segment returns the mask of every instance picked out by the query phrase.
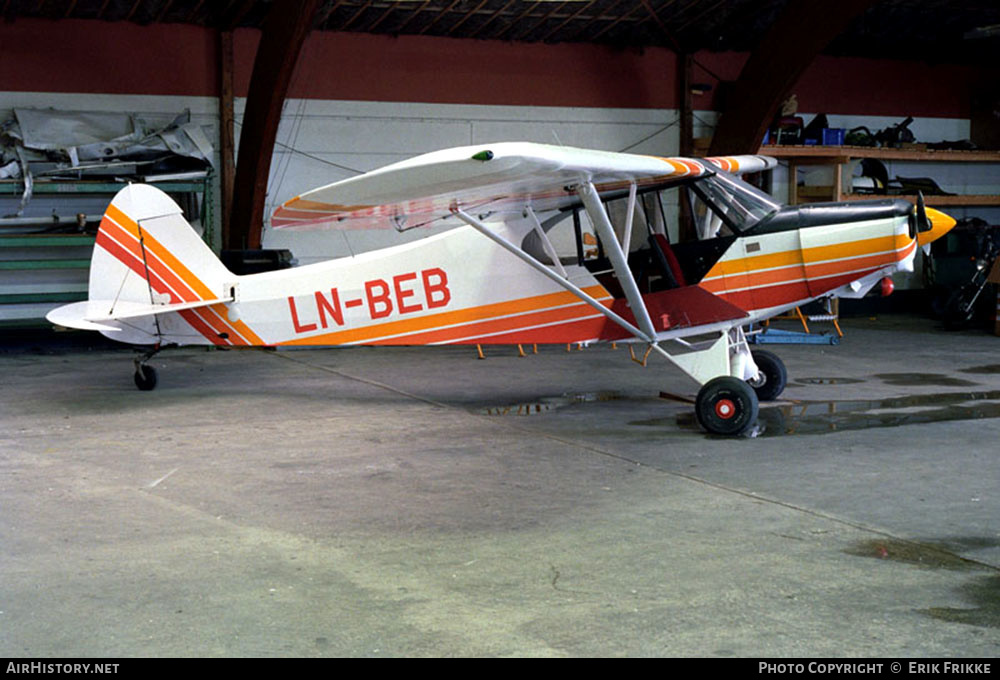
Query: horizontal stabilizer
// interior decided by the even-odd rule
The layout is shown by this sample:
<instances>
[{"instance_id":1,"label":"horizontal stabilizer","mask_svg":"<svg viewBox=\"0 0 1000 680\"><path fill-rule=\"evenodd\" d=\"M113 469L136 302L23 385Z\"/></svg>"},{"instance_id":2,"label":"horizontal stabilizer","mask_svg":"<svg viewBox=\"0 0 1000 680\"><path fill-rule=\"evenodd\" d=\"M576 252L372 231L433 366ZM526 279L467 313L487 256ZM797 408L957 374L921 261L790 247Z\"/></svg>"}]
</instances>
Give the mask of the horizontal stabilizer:
<instances>
[{"instance_id":1,"label":"horizontal stabilizer","mask_svg":"<svg viewBox=\"0 0 1000 680\"><path fill-rule=\"evenodd\" d=\"M46 319L54 325L63 327L83 330L116 332L122 330L120 328L87 320L88 311L92 305L100 305L106 310L110 308L110 303L106 301L83 301L60 306L46 313Z\"/></svg>"},{"instance_id":2,"label":"horizontal stabilizer","mask_svg":"<svg viewBox=\"0 0 1000 680\"><path fill-rule=\"evenodd\" d=\"M51 311L46 317L52 323L60 326L85 330L112 331L120 331L118 327L107 325L111 321L138 318L192 309L230 302L234 298L220 298L173 304L150 304L125 301L91 300L65 305Z\"/></svg>"}]
</instances>

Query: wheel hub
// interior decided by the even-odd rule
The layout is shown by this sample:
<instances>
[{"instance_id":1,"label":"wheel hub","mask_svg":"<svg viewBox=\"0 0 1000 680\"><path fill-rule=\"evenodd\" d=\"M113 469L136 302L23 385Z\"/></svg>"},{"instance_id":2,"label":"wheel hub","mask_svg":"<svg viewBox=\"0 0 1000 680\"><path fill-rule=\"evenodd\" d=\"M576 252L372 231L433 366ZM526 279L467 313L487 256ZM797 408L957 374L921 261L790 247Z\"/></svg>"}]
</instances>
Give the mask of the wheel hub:
<instances>
[{"instance_id":1,"label":"wheel hub","mask_svg":"<svg viewBox=\"0 0 1000 680\"><path fill-rule=\"evenodd\" d=\"M734 416L736 412L736 407L733 401L729 399L720 399L715 405L715 413L719 418L728 420Z\"/></svg>"}]
</instances>

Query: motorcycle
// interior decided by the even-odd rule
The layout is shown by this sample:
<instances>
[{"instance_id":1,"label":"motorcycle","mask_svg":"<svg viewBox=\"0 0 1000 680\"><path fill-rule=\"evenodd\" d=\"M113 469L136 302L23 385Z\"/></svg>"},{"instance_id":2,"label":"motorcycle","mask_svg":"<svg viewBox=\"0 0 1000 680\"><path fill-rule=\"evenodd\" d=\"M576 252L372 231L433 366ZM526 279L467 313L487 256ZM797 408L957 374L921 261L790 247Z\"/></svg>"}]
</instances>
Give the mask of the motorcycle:
<instances>
[{"instance_id":1,"label":"motorcycle","mask_svg":"<svg viewBox=\"0 0 1000 680\"><path fill-rule=\"evenodd\" d=\"M974 319L977 309L977 304L988 284L989 275L995 261L1000 253L1000 229L994 228L977 231L976 238L977 249L972 259L972 277L960 286L954 289L936 306L946 329L955 330L966 328Z\"/></svg>"}]
</instances>

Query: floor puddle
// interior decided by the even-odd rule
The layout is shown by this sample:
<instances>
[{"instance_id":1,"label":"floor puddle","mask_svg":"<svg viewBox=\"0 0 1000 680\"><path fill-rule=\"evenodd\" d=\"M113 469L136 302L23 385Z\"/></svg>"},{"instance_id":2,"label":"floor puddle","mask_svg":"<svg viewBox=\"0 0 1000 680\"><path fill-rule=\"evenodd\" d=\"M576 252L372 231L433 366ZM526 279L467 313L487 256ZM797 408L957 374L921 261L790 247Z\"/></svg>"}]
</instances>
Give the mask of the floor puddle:
<instances>
[{"instance_id":1,"label":"floor puddle","mask_svg":"<svg viewBox=\"0 0 1000 680\"><path fill-rule=\"evenodd\" d=\"M792 383L811 385L830 385L853 384L863 383L864 381L859 379L838 377L810 377L797 379Z\"/></svg>"},{"instance_id":2,"label":"floor puddle","mask_svg":"<svg viewBox=\"0 0 1000 680\"><path fill-rule=\"evenodd\" d=\"M945 374L927 373L889 373L885 374L877 374L873 376L891 385L904 386L916 386L929 385L959 387L968 386L976 386L978 383L950 376Z\"/></svg>"},{"instance_id":3,"label":"floor puddle","mask_svg":"<svg viewBox=\"0 0 1000 680\"><path fill-rule=\"evenodd\" d=\"M966 368L959 371L963 373L979 375L987 375L1000 374L1000 364L989 364L991 365L986 365Z\"/></svg>"},{"instance_id":4,"label":"floor puddle","mask_svg":"<svg viewBox=\"0 0 1000 680\"><path fill-rule=\"evenodd\" d=\"M598 391L592 392L565 394L557 397L546 397L524 402L497 406L491 406L479 409L477 413L481 415L502 416L525 416L543 414L567 406L581 403L610 401L625 398L621 392L613 391Z\"/></svg>"},{"instance_id":5,"label":"floor puddle","mask_svg":"<svg viewBox=\"0 0 1000 680\"><path fill-rule=\"evenodd\" d=\"M754 438L790 435L824 434L834 432L958 420L1000 418L1000 390L916 395L877 400L803 401L782 405L761 407L757 424L747 436ZM676 415L676 425L684 429L701 431L692 410ZM644 421L635 421L629 424L644 426L668 426L671 421L670 417Z\"/></svg>"},{"instance_id":6,"label":"floor puddle","mask_svg":"<svg viewBox=\"0 0 1000 680\"><path fill-rule=\"evenodd\" d=\"M982 571L990 568L983 565L956 555L947 547L952 541L940 545L911 542L888 537L866 540L846 549L845 553L862 557L894 561L928 569L944 569L956 571ZM994 574L975 577L958 587L962 597L971 604L967 607L932 607L919 610L922 614L938 620L989 628L1000 628L1000 576ZM963 546L967 541L960 539L958 543Z\"/></svg>"}]
</instances>

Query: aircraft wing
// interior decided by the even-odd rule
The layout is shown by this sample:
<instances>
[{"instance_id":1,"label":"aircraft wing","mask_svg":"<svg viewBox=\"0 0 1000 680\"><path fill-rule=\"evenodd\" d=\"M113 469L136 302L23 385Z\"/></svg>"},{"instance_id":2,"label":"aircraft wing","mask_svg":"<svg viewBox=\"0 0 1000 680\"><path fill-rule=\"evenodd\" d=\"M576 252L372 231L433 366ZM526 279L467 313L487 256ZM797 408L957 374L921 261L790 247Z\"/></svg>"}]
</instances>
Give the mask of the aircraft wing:
<instances>
[{"instance_id":1,"label":"aircraft wing","mask_svg":"<svg viewBox=\"0 0 1000 680\"><path fill-rule=\"evenodd\" d=\"M626 190L632 182L640 187L668 185L687 177L698 176L719 169L733 173L752 172L774 167L775 160L761 156L741 156L706 159L668 158L589 150L519 142L475 145L436 151L310 191L286 202L273 213L271 227L286 229L308 229L323 228L356 229L391 228L402 230L432 224L461 223L451 215L453 206L477 215L518 214L529 204L536 212L577 206L581 200L571 188L582 181L591 181L602 195Z\"/></svg>"}]
</instances>

